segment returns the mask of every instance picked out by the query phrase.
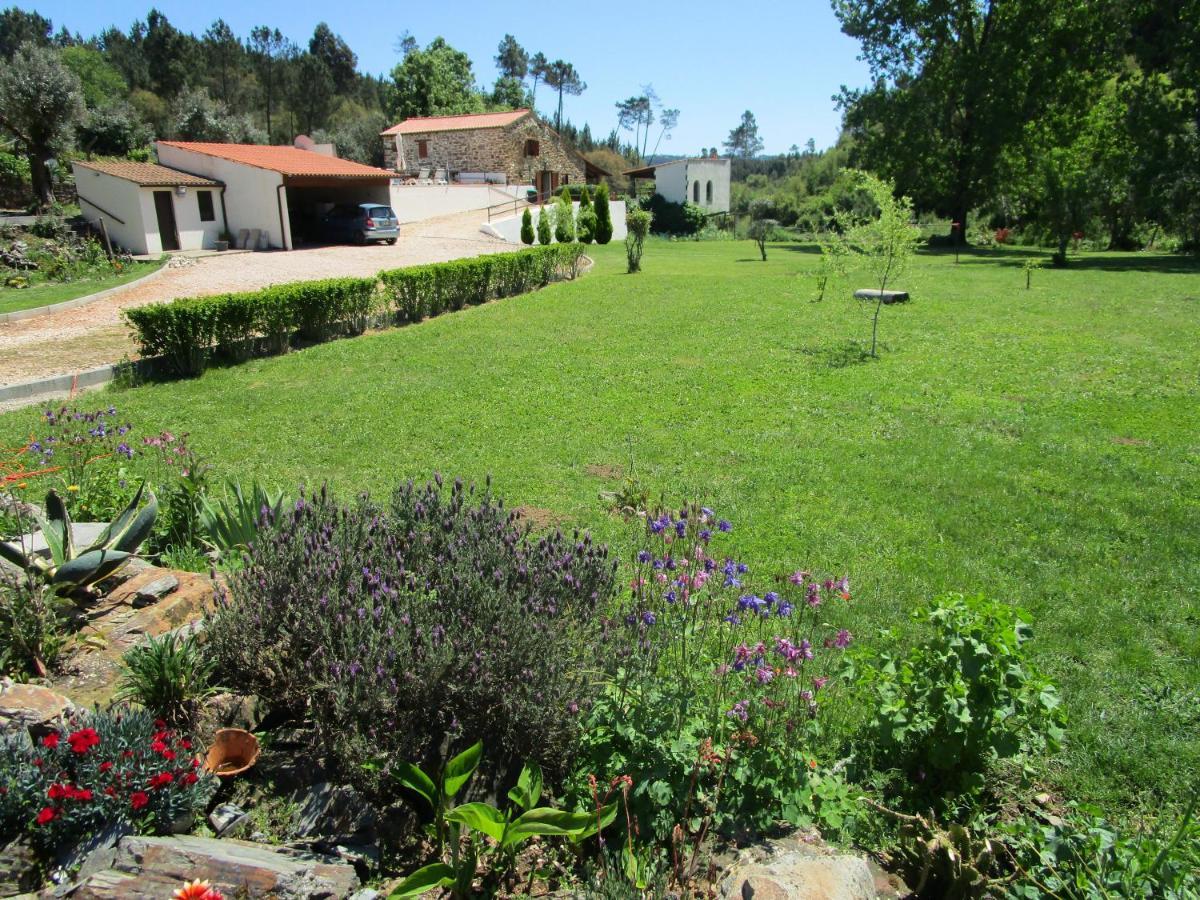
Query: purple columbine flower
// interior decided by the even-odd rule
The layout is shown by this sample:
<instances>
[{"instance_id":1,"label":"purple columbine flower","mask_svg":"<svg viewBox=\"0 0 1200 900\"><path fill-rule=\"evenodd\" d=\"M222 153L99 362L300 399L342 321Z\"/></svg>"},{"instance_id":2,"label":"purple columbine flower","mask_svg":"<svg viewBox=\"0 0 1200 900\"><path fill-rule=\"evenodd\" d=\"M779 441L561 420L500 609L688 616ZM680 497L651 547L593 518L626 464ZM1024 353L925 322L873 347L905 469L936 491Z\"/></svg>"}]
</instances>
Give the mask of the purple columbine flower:
<instances>
[{"instance_id":1,"label":"purple columbine flower","mask_svg":"<svg viewBox=\"0 0 1200 900\"><path fill-rule=\"evenodd\" d=\"M732 523L722 518L717 525L719 531L725 533L731 532L733 528Z\"/></svg>"},{"instance_id":2,"label":"purple columbine flower","mask_svg":"<svg viewBox=\"0 0 1200 900\"><path fill-rule=\"evenodd\" d=\"M782 617L789 617L793 611L793 606L785 600L777 606L776 611L777 616Z\"/></svg>"},{"instance_id":3,"label":"purple columbine flower","mask_svg":"<svg viewBox=\"0 0 1200 900\"><path fill-rule=\"evenodd\" d=\"M640 563L646 563L650 561L652 557L649 551L642 549L638 554L637 558Z\"/></svg>"},{"instance_id":4,"label":"purple columbine flower","mask_svg":"<svg viewBox=\"0 0 1200 900\"><path fill-rule=\"evenodd\" d=\"M767 666L760 666L756 671L756 677L759 683L763 685L767 684L774 679L774 670Z\"/></svg>"},{"instance_id":5,"label":"purple columbine flower","mask_svg":"<svg viewBox=\"0 0 1200 900\"><path fill-rule=\"evenodd\" d=\"M700 539L705 542L710 541L712 534L711 530L706 528L700 530L699 535Z\"/></svg>"},{"instance_id":6,"label":"purple columbine flower","mask_svg":"<svg viewBox=\"0 0 1200 900\"><path fill-rule=\"evenodd\" d=\"M131 459L133 455L133 451L127 443L121 442L116 449L116 453Z\"/></svg>"},{"instance_id":7,"label":"purple columbine flower","mask_svg":"<svg viewBox=\"0 0 1200 900\"><path fill-rule=\"evenodd\" d=\"M742 722L748 721L749 715L748 713L749 699L737 701L734 705L726 714L728 717L735 718Z\"/></svg>"},{"instance_id":8,"label":"purple columbine flower","mask_svg":"<svg viewBox=\"0 0 1200 900\"><path fill-rule=\"evenodd\" d=\"M834 646L840 649L844 649L850 645L852 639L852 635L847 629L840 629L834 641Z\"/></svg>"},{"instance_id":9,"label":"purple columbine flower","mask_svg":"<svg viewBox=\"0 0 1200 900\"><path fill-rule=\"evenodd\" d=\"M675 523L675 531L679 537L683 537L686 533L687 525L686 521L680 520Z\"/></svg>"},{"instance_id":10,"label":"purple columbine flower","mask_svg":"<svg viewBox=\"0 0 1200 900\"><path fill-rule=\"evenodd\" d=\"M641 620L647 626L656 624L656 617L653 612L647 610L642 613Z\"/></svg>"}]
</instances>

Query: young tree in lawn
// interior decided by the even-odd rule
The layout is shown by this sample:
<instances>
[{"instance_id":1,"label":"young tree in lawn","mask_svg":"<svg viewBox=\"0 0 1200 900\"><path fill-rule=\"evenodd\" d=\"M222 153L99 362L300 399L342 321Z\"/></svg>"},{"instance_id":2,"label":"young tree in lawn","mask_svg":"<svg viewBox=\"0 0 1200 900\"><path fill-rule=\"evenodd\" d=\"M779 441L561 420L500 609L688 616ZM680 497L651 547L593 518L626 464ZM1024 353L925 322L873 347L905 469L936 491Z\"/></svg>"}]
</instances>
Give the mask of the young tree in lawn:
<instances>
[{"instance_id":1,"label":"young tree in lawn","mask_svg":"<svg viewBox=\"0 0 1200 900\"><path fill-rule=\"evenodd\" d=\"M757 123L754 114L747 109L742 115L740 122L730 133L728 139L724 141L723 145L730 155L746 159L754 157L763 150L764 144L759 136Z\"/></svg>"},{"instance_id":2,"label":"young tree in lawn","mask_svg":"<svg viewBox=\"0 0 1200 900\"><path fill-rule=\"evenodd\" d=\"M596 217L595 241L599 244L607 244L611 241L613 234L613 226L609 198L609 189L607 183L601 183L598 187L596 192L594 206Z\"/></svg>"},{"instance_id":3,"label":"young tree in lawn","mask_svg":"<svg viewBox=\"0 0 1200 900\"><path fill-rule=\"evenodd\" d=\"M908 197L896 197L892 183L858 170L847 170L848 185L863 193L873 210L868 213L844 210L835 214L835 234L830 236L828 243L841 244L837 253L866 272L878 288L872 319L871 357L877 357L877 333L879 317L884 301L885 291L906 273L921 238L920 229L915 225L912 202Z\"/></svg>"},{"instance_id":4,"label":"young tree in lawn","mask_svg":"<svg viewBox=\"0 0 1200 900\"><path fill-rule=\"evenodd\" d=\"M53 199L47 161L70 148L76 127L82 120L85 110L79 78L63 65L55 51L28 43L19 47L9 65L0 66L0 128L11 136L29 163L31 180L37 205L44 208L50 205Z\"/></svg>"},{"instance_id":5,"label":"young tree in lawn","mask_svg":"<svg viewBox=\"0 0 1200 900\"><path fill-rule=\"evenodd\" d=\"M625 239L625 246L627 254L627 273L631 274L640 272L645 240L649 233L652 222L652 214L647 210L635 205L630 205L626 214L627 235Z\"/></svg>"},{"instance_id":6,"label":"young tree in lawn","mask_svg":"<svg viewBox=\"0 0 1200 900\"><path fill-rule=\"evenodd\" d=\"M532 221L531 210L527 207L523 212L520 233L520 238L523 244L530 245L534 244L535 236Z\"/></svg>"}]
</instances>

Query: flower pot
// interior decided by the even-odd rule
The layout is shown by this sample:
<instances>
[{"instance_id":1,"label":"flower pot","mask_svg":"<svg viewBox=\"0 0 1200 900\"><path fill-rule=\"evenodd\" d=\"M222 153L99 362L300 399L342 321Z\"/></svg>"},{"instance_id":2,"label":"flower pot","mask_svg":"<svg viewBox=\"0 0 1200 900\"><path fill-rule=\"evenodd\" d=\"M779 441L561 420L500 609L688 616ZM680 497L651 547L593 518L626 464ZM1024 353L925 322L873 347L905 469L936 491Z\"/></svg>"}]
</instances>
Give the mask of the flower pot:
<instances>
[{"instance_id":1,"label":"flower pot","mask_svg":"<svg viewBox=\"0 0 1200 900\"><path fill-rule=\"evenodd\" d=\"M230 777L244 772L255 764L260 750L258 741L251 732L235 728L225 728L217 731L206 755L205 768L210 772L220 777Z\"/></svg>"},{"instance_id":2,"label":"flower pot","mask_svg":"<svg viewBox=\"0 0 1200 900\"><path fill-rule=\"evenodd\" d=\"M227 251L229 248L229 241L219 240L214 242L215 249L218 251Z\"/></svg>"}]
</instances>

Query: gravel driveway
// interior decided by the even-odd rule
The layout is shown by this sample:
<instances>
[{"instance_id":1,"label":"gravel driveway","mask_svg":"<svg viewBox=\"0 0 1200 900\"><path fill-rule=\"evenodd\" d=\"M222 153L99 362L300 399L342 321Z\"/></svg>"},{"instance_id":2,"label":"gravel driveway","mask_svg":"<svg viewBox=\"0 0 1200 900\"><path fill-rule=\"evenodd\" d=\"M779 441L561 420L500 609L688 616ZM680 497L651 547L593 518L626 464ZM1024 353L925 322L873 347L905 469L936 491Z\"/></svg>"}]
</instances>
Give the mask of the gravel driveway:
<instances>
[{"instance_id":1,"label":"gravel driveway","mask_svg":"<svg viewBox=\"0 0 1200 900\"><path fill-rule=\"evenodd\" d=\"M279 283L345 276L369 276L382 270L516 249L513 245L479 232L481 212L475 211L404 225L397 245L331 246L297 250L207 256L193 260L191 265L163 270L143 283L133 284L97 302L78 308L0 325L0 385L77 372L120 360L124 355L135 356L136 349L119 314L125 308L183 297L257 289Z\"/></svg>"}]
</instances>

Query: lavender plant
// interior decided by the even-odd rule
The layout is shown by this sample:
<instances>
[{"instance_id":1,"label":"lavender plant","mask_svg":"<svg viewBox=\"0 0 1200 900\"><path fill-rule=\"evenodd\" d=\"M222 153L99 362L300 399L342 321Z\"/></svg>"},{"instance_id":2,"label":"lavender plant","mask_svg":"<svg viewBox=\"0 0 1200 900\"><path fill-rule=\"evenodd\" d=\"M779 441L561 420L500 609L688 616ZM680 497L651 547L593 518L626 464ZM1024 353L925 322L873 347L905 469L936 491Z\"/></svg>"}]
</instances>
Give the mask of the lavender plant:
<instances>
[{"instance_id":1,"label":"lavender plant","mask_svg":"<svg viewBox=\"0 0 1200 900\"><path fill-rule=\"evenodd\" d=\"M458 482L445 489L438 478L434 484L401 487L386 507L364 496L346 505L324 491L301 495L250 548L244 567L235 573L208 624L208 646L223 674L298 716L311 716L327 754L351 777L364 777L361 762L384 753L400 758L427 760L448 742L458 744L484 738L501 764L533 758L553 773L562 773L576 741L580 712L591 700L600 651L598 609L610 599L614 571L606 550L583 535L533 537L487 488L477 491Z\"/></svg>"}]
</instances>

